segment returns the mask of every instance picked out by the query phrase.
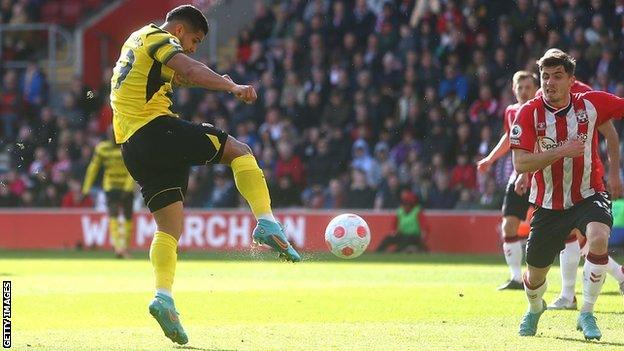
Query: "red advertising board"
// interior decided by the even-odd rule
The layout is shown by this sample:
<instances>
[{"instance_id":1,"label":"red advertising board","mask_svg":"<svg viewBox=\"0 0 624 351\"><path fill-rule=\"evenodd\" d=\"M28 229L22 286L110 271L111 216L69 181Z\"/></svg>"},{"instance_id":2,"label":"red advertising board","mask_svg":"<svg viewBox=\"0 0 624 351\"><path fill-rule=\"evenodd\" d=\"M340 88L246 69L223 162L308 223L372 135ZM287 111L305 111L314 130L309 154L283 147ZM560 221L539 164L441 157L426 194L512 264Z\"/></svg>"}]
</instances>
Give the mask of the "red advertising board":
<instances>
[{"instance_id":1,"label":"red advertising board","mask_svg":"<svg viewBox=\"0 0 624 351\"><path fill-rule=\"evenodd\" d=\"M11 249L36 249L86 247L101 248L110 248L107 217L102 213L92 211L72 210L43 211L31 210L14 210L12 211L0 211L0 248ZM500 243L498 231L500 224L500 218L497 212L479 213L430 211L426 216L428 231L426 241L431 252L470 253L491 253L500 252ZM198 211L188 210L185 215L183 234L179 242L180 250L245 250L251 245L251 232L256 224L254 219L247 211ZM325 211L292 210L277 213L277 217L285 226L288 237L295 245L305 251L317 251L326 250L324 239L325 226L337 212ZM394 212L354 211L367 221L371 230L372 238L369 250L376 248L384 237L393 231L394 219ZM156 227L150 213L137 213L134 218L131 248L147 250Z\"/></svg>"}]
</instances>

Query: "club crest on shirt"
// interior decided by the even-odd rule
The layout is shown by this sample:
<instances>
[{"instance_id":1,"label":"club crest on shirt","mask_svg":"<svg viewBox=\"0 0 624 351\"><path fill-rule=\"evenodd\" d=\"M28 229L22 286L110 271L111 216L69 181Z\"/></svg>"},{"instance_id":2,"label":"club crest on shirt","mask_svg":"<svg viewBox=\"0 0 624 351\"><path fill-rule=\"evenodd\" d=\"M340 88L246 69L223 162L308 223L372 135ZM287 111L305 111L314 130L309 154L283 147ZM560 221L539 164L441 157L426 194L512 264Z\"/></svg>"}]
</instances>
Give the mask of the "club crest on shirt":
<instances>
[{"instance_id":1,"label":"club crest on shirt","mask_svg":"<svg viewBox=\"0 0 624 351\"><path fill-rule=\"evenodd\" d=\"M575 113L578 125L579 124L584 124L588 123L588 116L586 110L579 110L575 112Z\"/></svg>"}]
</instances>

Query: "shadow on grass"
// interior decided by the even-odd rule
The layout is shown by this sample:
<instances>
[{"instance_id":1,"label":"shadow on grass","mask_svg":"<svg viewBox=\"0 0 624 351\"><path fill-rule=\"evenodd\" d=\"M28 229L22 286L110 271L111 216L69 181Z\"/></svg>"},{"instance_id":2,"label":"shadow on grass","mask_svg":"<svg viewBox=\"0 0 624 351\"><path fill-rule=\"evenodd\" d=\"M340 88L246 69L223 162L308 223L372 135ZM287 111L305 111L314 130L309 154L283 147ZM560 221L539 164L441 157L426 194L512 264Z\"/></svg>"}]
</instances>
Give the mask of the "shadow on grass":
<instances>
[{"instance_id":1,"label":"shadow on grass","mask_svg":"<svg viewBox=\"0 0 624 351\"><path fill-rule=\"evenodd\" d=\"M603 341L594 341L586 340L583 338L579 338L559 337L555 337L539 336L542 338L551 338L560 340L567 341L575 342L585 344L594 344L597 346L613 346L624 347L624 343L611 342Z\"/></svg>"},{"instance_id":2,"label":"shadow on grass","mask_svg":"<svg viewBox=\"0 0 624 351\"><path fill-rule=\"evenodd\" d=\"M346 260L338 258L329 253L307 252L302 252L303 264L308 263L322 262L343 263L347 264L356 262L360 264L371 263L400 263L461 264L489 264L496 265L505 263L502 255L474 255L442 254L366 253L354 260ZM37 259L116 260L111 252L96 250L91 251L87 250L22 250L16 251L0 249L0 259ZM276 254L265 250L251 249L246 251L228 252L185 251L178 252L178 259L192 261L254 261L279 262ZM149 260L147 251L134 251L132 255L131 261L137 260L144 261Z\"/></svg>"},{"instance_id":3,"label":"shadow on grass","mask_svg":"<svg viewBox=\"0 0 624 351\"><path fill-rule=\"evenodd\" d=\"M303 264L321 262L342 263L347 264L356 262L360 264L373 263L410 263L433 264L466 265L480 264L487 265L501 265L505 264L503 256L498 254L437 254L417 253L413 254L399 253L367 253L353 260L346 260L338 258L327 252L302 252ZM42 259L111 260L124 261L115 259L112 252L100 250L21 250L17 251L0 249L0 259ZM255 248L244 251L228 252L184 251L178 252L178 259L192 261L253 261L278 262L277 255L272 252ZM131 261L148 261L148 251L133 251Z\"/></svg>"},{"instance_id":4,"label":"shadow on grass","mask_svg":"<svg viewBox=\"0 0 624 351\"><path fill-rule=\"evenodd\" d=\"M174 346L175 349L184 350L191 350L210 351L238 351L236 350L216 349L208 348L204 348L189 346Z\"/></svg>"},{"instance_id":5,"label":"shadow on grass","mask_svg":"<svg viewBox=\"0 0 624 351\"><path fill-rule=\"evenodd\" d=\"M605 315L624 315L624 311L595 311L594 313L598 315L604 314Z\"/></svg>"}]
</instances>

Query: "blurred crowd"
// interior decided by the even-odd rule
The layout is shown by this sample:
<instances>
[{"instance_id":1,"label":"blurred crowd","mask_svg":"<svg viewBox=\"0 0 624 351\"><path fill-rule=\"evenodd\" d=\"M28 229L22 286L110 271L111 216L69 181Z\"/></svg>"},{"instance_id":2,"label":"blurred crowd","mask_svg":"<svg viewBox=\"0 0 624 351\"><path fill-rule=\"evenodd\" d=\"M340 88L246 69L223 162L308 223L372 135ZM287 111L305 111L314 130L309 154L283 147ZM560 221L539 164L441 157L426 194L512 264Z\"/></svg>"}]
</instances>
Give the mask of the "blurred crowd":
<instances>
[{"instance_id":1,"label":"blurred crowd","mask_svg":"<svg viewBox=\"0 0 624 351\"><path fill-rule=\"evenodd\" d=\"M547 48L556 47L567 51L577 59L577 78L597 88L624 97L621 66L624 61L624 0L527 0L509 1L487 0L358 0L256 1L254 22L239 32L235 56L218 63L204 61L220 73L228 73L237 83L254 83L260 99L253 105L238 104L230 95L185 88L175 91L175 108L182 118L197 122L210 122L251 146L268 181L274 207L396 209L399 204L401 190L410 189L426 209L500 209L504 188L512 168L509 156L498 161L489 174L477 174L475 164L495 146L501 134L504 108L514 102L509 79L517 69L536 70L535 61ZM108 99L111 70L106 70L98 87L85 87L78 76L59 101L48 104L46 78L34 59L24 71L3 70L0 100L0 206L89 206L79 202L80 185L95 144L103 138L112 117ZM238 195L229 168L217 167L196 167L191 173L186 204L191 207L220 208L246 206Z\"/></svg>"}]
</instances>

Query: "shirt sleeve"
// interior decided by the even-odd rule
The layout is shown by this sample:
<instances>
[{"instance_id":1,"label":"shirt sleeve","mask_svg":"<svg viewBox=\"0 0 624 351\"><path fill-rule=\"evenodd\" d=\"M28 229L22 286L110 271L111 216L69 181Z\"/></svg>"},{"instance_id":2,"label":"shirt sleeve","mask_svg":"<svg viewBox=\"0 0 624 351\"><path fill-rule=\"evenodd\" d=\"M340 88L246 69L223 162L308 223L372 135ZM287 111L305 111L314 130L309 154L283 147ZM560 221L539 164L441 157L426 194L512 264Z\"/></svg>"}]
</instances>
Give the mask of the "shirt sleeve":
<instances>
[{"instance_id":1,"label":"shirt sleeve","mask_svg":"<svg viewBox=\"0 0 624 351\"><path fill-rule=\"evenodd\" d=\"M522 149L530 152L534 151L536 140L536 133L534 125L533 116L534 107L532 109L529 105L525 105L520 108L516 114L516 117L511 127L509 138L511 149Z\"/></svg>"},{"instance_id":2,"label":"shirt sleeve","mask_svg":"<svg viewBox=\"0 0 624 351\"><path fill-rule=\"evenodd\" d=\"M602 91L591 91L583 94L581 97L590 101L595 108L597 113L597 119L596 124L600 125L610 119L622 119L624 116L624 99L609 93Z\"/></svg>"},{"instance_id":3,"label":"shirt sleeve","mask_svg":"<svg viewBox=\"0 0 624 351\"><path fill-rule=\"evenodd\" d=\"M175 54L182 53L183 49L178 39L169 33L160 33L151 35L146 38L146 45L149 56L153 59L165 65Z\"/></svg>"}]
</instances>

